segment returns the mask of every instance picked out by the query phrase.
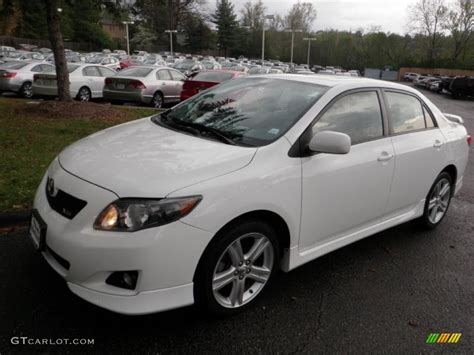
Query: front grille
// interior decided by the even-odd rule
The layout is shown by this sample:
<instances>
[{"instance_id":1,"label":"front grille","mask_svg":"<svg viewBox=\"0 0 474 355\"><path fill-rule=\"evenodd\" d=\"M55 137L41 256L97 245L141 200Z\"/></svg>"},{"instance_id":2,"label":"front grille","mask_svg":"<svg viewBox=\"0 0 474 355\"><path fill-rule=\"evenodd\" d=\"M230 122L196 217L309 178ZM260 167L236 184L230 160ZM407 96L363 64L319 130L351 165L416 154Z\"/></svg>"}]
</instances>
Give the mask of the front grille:
<instances>
[{"instance_id":1,"label":"front grille","mask_svg":"<svg viewBox=\"0 0 474 355\"><path fill-rule=\"evenodd\" d=\"M55 211L68 219L72 219L86 206L87 202L83 200L77 198L61 190L57 190L54 196L48 191L48 182L46 185L45 191L49 205Z\"/></svg>"}]
</instances>

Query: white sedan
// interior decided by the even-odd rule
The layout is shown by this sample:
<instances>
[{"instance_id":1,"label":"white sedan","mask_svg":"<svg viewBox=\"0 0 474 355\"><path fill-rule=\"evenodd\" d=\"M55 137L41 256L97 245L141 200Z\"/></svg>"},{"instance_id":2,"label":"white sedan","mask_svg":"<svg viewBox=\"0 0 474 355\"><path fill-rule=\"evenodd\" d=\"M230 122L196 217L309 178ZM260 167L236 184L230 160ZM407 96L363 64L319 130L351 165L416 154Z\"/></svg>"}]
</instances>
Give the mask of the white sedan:
<instances>
[{"instance_id":1,"label":"white sedan","mask_svg":"<svg viewBox=\"0 0 474 355\"><path fill-rule=\"evenodd\" d=\"M111 128L81 140L62 151L49 167L37 190L29 235L37 248L54 270L64 278L72 292L98 306L123 314L145 314L197 303L218 314L231 314L250 307L281 269L286 272L334 250L391 227L415 219L429 229L438 226L446 215L452 196L461 188L471 140L459 116L444 114L422 94L407 86L375 80L333 76L276 75L241 78L229 81L204 91L163 113Z\"/></svg>"},{"instance_id":2,"label":"white sedan","mask_svg":"<svg viewBox=\"0 0 474 355\"><path fill-rule=\"evenodd\" d=\"M112 76L116 73L115 71L102 65L84 64L68 64L71 97L75 98L80 101L89 101L89 100L103 97L103 90L105 82L105 78ZM57 97L57 84L55 71L51 73L35 74L33 78L33 83L32 87L34 96L51 97Z\"/></svg>"}]
</instances>

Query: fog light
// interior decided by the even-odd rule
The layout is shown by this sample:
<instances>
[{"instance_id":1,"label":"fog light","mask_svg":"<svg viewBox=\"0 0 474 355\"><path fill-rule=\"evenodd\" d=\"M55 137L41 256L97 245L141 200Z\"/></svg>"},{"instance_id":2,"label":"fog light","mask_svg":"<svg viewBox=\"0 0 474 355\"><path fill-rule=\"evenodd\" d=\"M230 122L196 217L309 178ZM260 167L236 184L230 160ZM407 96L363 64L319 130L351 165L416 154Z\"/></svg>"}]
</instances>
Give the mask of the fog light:
<instances>
[{"instance_id":1,"label":"fog light","mask_svg":"<svg viewBox=\"0 0 474 355\"><path fill-rule=\"evenodd\" d=\"M120 272L113 272L106 280L106 284L121 288L127 289L134 290L136 287L138 276L138 271L124 271Z\"/></svg>"}]
</instances>

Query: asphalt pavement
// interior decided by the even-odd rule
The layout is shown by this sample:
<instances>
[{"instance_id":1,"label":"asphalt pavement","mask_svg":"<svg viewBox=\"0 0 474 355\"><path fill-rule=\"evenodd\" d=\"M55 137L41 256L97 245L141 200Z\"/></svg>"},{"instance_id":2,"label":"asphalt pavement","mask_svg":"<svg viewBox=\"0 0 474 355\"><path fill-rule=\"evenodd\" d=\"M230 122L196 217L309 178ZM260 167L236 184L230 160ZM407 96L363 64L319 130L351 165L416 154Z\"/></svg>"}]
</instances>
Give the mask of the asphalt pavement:
<instances>
[{"instance_id":1,"label":"asphalt pavement","mask_svg":"<svg viewBox=\"0 0 474 355\"><path fill-rule=\"evenodd\" d=\"M231 318L211 318L192 307L146 316L121 316L93 306L73 295L62 280L33 249L24 227L8 234L0 234L0 355L15 353L168 353L275 353L408 353L433 352L474 353L474 153L472 149L461 193L453 199L448 215L438 229L431 231L421 230L412 222L382 232L322 257L287 274L281 273L268 291L251 310ZM422 91L445 112L462 115L469 132L474 133L474 100L454 100L449 97ZM429 333L463 333L457 344L425 344ZM21 345L23 341L65 343L57 339L93 339L94 345Z\"/></svg>"}]
</instances>

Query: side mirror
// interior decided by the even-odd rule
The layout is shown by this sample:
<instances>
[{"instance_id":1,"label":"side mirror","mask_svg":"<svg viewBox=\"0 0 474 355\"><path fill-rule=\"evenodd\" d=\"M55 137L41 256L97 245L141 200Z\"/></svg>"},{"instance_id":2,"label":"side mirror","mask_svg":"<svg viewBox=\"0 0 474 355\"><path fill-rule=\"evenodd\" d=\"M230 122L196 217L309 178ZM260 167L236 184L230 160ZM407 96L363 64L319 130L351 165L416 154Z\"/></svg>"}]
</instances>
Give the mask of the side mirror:
<instances>
[{"instance_id":1,"label":"side mirror","mask_svg":"<svg viewBox=\"0 0 474 355\"><path fill-rule=\"evenodd\" d=\"M315 134L310 141L309 145L309 149L314 152L326 153L331 154L346 154L350 152L351 146L351 138L346 134L338 132L330 131L322 131Z\"/></svg>"}]
</instances>

